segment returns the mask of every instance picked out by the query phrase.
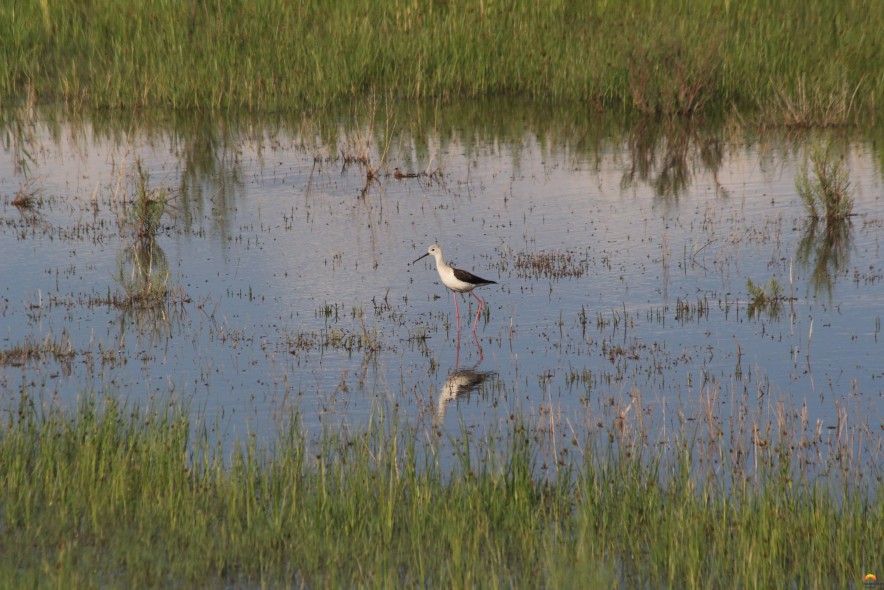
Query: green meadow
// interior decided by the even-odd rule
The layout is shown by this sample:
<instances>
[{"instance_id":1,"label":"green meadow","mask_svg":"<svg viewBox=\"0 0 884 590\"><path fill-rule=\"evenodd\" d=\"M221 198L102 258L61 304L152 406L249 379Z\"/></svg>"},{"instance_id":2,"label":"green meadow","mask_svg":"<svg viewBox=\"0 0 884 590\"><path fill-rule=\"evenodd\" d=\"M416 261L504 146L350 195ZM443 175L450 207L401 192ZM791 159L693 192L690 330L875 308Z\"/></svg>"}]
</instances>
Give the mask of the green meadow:
<instances>
[{"instance_id":1,"label":"green meadow","mask_svg":"<svg viewBox=\"0 0 884 590\"><path fill-rule=\"evenodd\" d=\"M846 587L859 582L866 569L880 564L884 516L879 483L857 484L854 477L805 477L801 433L780 433L775 439L753 439L752 475L725 460L717 469L698 469L698 457L728 456L724 446L711 450L698 427L664 453L637 442L622 429L572 442L556 451L557 463L548 462L550 438L540 421L514 419L510 429L478 452L467 434L449 448L451 460L443 457L438 433L407 427L378 407L369 426L307 438L295 414L281 421L274 443L259 447L252 438L225 444L218 425L194 419L186 407L169 402L138 410L109 398L84 398L75 410L47 409L25 396L18 410L6 416L0 434L0 578L5 586L28 587L368 587L809 587Z\"/></svg>"},{"instance_id":2,"label":"green meadow","mask_svg":"<svg viewBox=\"0 0 884 590\"><path fill-rule=\"evenodd\" d=\"M4 104L25 99L82 108L246 109L252 111L306 111L378 95L400 100L457 100L507 96L539 103L582 105L590 111L616 111L669 116L736 113L754 123L789 126L854 125L877 121L877 104L884 90L883 4L877 0L769 1L648 0L569 2L434 1L430 2L346 0L334 3L284 0L232 1L96 0L84 3L44 2L7 2L0 6L0 95Z\"/></svg>"}]
</instances>

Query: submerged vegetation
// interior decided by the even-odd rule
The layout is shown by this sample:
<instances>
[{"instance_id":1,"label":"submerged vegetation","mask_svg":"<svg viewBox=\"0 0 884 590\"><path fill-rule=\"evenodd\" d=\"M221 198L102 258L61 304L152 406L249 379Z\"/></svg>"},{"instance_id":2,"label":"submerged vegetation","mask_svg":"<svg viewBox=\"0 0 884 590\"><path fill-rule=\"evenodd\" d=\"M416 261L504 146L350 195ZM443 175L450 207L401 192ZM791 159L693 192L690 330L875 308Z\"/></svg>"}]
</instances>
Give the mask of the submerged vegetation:
<instances>
[{"instance_id":1,"label":"submerged vegetation","mask_svg":"<svg viewBox=\"0 0 884 590\"><path fill-rule=\"evenodd\" d=\"M547 278L551 279L580 278L586 273L589 267L589 253L585 252L555 251L557 252L518 252L514 254L513 268L517 277L534 279ZM506 270L507 262L502 262L499 267Z\"/></svg>"},{"instance_id":2,"label":"submerged vegetation","mask_svg":"<svg viewBox=\"0 0 884 590\"><path fill-rule=\"evenodd\" d=\"M65 362L74 356L74 351L68 334L63 332L60 339L55 339L49 334L41 342L27 337L24 343L0 350L0 366L7 365L21 367L31 360L52 357L61 362Z\"/></svg>"},{"instance_id":3,"label":"submerged vegetation","mask_svg":"<svg viewBox=\"0 0 884 590\"><path fill-rule=\"evenodd\" d=\"M266 0L250 3L97 0L87 8L71 3L4 3L0 8L0 95L4 103L29 97L39 102L61 102L77 110L86 107L157 107L209 109L296 110L361 99L371 93L402 99L452 99L509 96L541 102L576 103L591 109L688 116L703 112L757 114L763 123L797 126L850 124L879 117L875 102L884 92L881 43L874 43L884 19L884 5L874 0L797 3L786 0L737 2L610 2L599 0L584 3L500 2L289 2Z\"/></svg>"},{"instance_id":4,"label":"submerged vegetation","mask_svg":"<svg viewBox=\"0 0 884 590\"><path fill-rule=\"evenodd\" d=\"M114 278L118 286L123 289L123 294L108 298L108 302L123 308L135 307L145 309L163 306L171 292L169 283L171 276L166 257L163 251L156 243L152 242L138 242L119 251L117 258L117 272Z\"/></svg>"},{"instance_id":5,"label":"submerged vegetation","mask_svg":"<svg viewBox=\"0 0 884 590\"><path fill-rule=\"evenodd\" d=\"M32 210L37 206L39 189L30 189L23 185L19 189L11 203L15 207L19 208L21 210Z\"/></svg>"},{"instance_id":6,"label":"submerged vegetation","mask_svg":"<svg viewBox=\"0 0 884 590\"><path fill-rule=\"evenodd\" d=\"M751 278L747 278L747 288L750 298L749 305L750 313L753 308L765 308L769 306L777 306L784 299L782 288L779 283L775 278L771 278L768 282L766 286L755 283Z\"/></svg>"},{"instance_id":7,"label":"submerged vegetation","mask_svg":"<svg viewBox=\"0 0 884 590\"><path fill-rule=\"evenodd\" d=\"M755 283L751 278L747 278L747 288L749 295L749 299L747 309L750 317L754 317L763 312L767 314L770 319L777 319L783 302L795 302L795 296L784 294L783 288L777 280L778 279L772 277L765 285Z\"/></svg>"},{"instance_id":8,"label":"submerged vegetation","mask_svg":"<svg viewBox=\"0 0 884 590\"><path fill-rule=\"evenodd\" d=\"M225 447L215 425L193 420L179 403L160 403L141 411L110 399L85 398L74 412L40 405L26 395L0 427L0 544L0 572L7 584L30 587L111 586L141 587L258 585L414 587L541 587L641 585L676 587L843 587L855 584L875 561L884 538L880 525L884 510L877 484L849 485L836 465L858 468L851 435L846 431L829 440L785 422L743 424L749 447L730 449L711 412L679 435L674 454L663 454L642 442L641 424L622 419L612 427L613 443L605 436L573 441L558 451L560 459L548 477L536 476L553 435L543 429L545 421L516 421L497 444L473 455L469 439L456 443L458 460L448 474L424 433L404 426L379 408L367 429L306 439L293 412L270 447L259 447L251 437ZM806 477L809 461L819 468L827 455L834 460L832 477L811 481ZM697 469L698 457L724 460L715 469ZM739 465L755 461L754 476L743 472Z\"/></svg>"}]
</instances>

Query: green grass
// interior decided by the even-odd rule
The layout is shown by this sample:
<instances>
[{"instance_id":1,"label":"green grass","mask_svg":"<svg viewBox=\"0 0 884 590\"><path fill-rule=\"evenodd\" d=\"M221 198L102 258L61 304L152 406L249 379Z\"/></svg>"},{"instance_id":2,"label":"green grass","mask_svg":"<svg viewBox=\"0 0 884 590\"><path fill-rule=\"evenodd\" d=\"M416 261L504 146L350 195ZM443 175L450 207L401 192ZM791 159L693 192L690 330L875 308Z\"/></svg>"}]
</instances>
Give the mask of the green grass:
<instances>
[{"instance_id":1,"label":"green grass","mask_svg":"<svg viewBox=\"0 0 884 590\"><path fill-rule=\"evenodd\" d=\"M780 306L786 299L782 288L776 278L772 277L766 285L760 284L756 284L751 278L747 278L747 288L749 295L749 299L747 309L750 317L754 317L759 311L768 311L773 320L778 316Z\"/></svg>"},{"instance_id":2,"label":"green grass","mask_svg":"<svg viewBox=\"0 0 884 590\"><path fill-rule=\"evenodd\" d=\"M853 214L853 197L849 175L843 156L835 153L835 148L830 144L825 146L815 145L810 149L809 162L805 162L804 166L796 178L796 188L808 214L813 222L824 219L828 225L844 222Z\"/></svg>"},{"instance_id":3,"label":"green grass","mask_svg":"<svg viewBox=\"0 0 884 590\"><path fill-rule=\"evenodd\" d=\"M280 428L272 445L261 446L250 436L225 448L218 426L189 418L186 407L166 402L139 411L111 399L84 399L76 410L44 409L25 396L19 408L7 414L0 432L0 577L6 585L22 587L182 587L236 585L284 585L316 587L613 587L846 587L880 565L884 515L880 492L838 478L810 480L794 468L797 453L774 428L772 439L754 438L758 471L752 476L718 474L695 469L699 442L662 452L609 443L605 437L573 445L571 462L558 468L554 478L538 476L545 435L530 421L520 421L479 456L466 443L456 443L456 464L447 470L422 433L378 413L367 428L308 440L295 417Z\"/></svg>"},{"instance_id":4,"label":"green grass","mask_svg":"<svg viewBox=\"0 0 884 590\"><path fill-rule=\"evenodd\" d=\"M88 3L6 2L0 8L0 96L5 103L30 97L40 102L62 102L73 108L155 107L284 111L318 108L374 94L399 99L453 99L507 96L539 102L583 104L588 110L609 109L679 116L712 111L754 113L765 123L788 125L845 125L878 117L876 101L884 89L884 59L880 37L884 5L876 0L794 2L787 0L734 2L633 0L576 2L432 2L347 0L333 3L268 0L246 3L229 1L97 0Z\"/></svg>"},{"instance_id":5,"label":"green grass","mask_svg":"<svg viewBox=\"0 0 884 590\"><path fill-rule=\"evenodd\" d=\"M169 198L165 191L151 187L148 173L142 166L141 160L137 160L134 182L135 186L133 198L125 203L125 214L119 225L127 228L137 242L150 243L154 241L159 232L161 220L169 203Z\"/></svg>"}]
</instances>

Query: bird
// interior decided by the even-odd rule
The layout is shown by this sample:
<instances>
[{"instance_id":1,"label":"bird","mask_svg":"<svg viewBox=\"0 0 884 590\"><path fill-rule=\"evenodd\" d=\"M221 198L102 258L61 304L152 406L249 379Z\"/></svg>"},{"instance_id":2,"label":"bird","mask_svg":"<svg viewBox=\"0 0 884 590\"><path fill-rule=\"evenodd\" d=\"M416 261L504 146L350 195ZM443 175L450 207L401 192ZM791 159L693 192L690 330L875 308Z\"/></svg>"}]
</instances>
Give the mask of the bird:
<instances>
[{"instance_id":1,"label":"bird","mask_svg":"<svg viewBox=\"0 0 884 590\"><path fill-rule=\"evenodd\" d=\"M427 253L421 256L412 263L413 264L427 256L432 255L435 259L438 273L443 284L452 291L454 300L458 332L460 332L459 314L456 293L469 293L477 299L479 304L472 331L476 331L479 316L484 305L484 301L472 291L477 287L494 284L497 282L482 278L467 271L450 266L445 262L441 247L437 244L433 244L428 247Z\"/></svg>"}]
</instances>

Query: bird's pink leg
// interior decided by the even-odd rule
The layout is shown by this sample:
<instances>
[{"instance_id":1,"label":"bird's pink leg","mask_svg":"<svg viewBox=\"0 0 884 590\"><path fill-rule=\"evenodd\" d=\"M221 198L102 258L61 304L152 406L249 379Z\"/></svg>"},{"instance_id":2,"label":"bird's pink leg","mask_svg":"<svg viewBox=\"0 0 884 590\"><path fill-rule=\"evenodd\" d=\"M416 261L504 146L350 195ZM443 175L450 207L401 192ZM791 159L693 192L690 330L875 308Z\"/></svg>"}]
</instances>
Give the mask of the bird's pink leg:
<instances>
[{"instance_id":1,"label":"bird's pink leg","mask_svg":"<svg viewBox=\"0 0 884 590\"><path fill-rule=\"evenodd\" d=\"M457 332L460 333L460 329L459 314L457 300L456 298L457 294L455 291L452 291L454 302L456 314L457 328Z\"/></svg>"},{"instance_id":2,"label":"bird's pink leg","mask_svg":"<svg viewBox=\"0 0 884 590\"><path fill-rule=\"evenodd\" d=\"M479 301L479 305L476 316L474 321L473 332L475 332L477 327L478 319L484 304L483 300L477 296L473 291L469 292Z\"/></svg>"}]
</instances>

